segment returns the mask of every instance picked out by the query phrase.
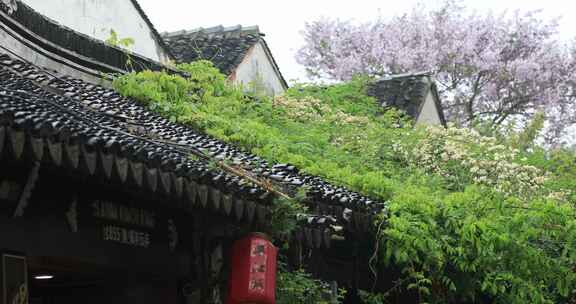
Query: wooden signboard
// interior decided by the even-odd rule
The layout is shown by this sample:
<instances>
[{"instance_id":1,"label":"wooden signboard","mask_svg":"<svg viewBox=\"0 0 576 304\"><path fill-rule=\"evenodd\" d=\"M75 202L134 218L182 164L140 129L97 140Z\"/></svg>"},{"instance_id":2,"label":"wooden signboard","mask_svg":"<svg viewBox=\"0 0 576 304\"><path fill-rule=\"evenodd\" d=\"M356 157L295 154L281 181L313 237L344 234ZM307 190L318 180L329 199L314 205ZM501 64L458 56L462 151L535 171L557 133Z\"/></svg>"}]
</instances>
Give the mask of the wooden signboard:
<instances>
[{"instance_id":1,"label":"wooden signboard","mask_svg":"<svg viewBox=\"0 0 576 304\"><path fill-rule=\"evenodd\" d=\"M22 255L5 253L0 253L0 304L28 304L28 287L27 266L26 257Z\"/></svg>"},{"instance_id":2,"label":"wooden signboard","mask_svg":"<svg viewBox=\"0 0 576 304\"><path fill-rule=\"evenodd\" d=\"M86 235L87 239L92 239L100 242L104 241L109 244L114 244L125 248L154 249L167 252L174 252L179 242L179 236L175 218L158 208L154 208L128 198L109 198L90 196L85 195L70 204L66 216L71 230Z\"/></svg>"},{"instance_id":3,"label":"wooden signboard","mask_svg":"<svg viewBox=\"0 0 576 304\"><path fill-rule=\"evenodd\" d=\"M89 224L97 229L97 239L127 246L143 248L145 249L156 246L161 246L170 251L174 251L178 241L177 232L173 219L163 216L160 212L134 205L130 206L119 202L100 200L94 200L89 202L85 202L89 212L80 212L85 215L84 222Z\"/></svg>"}]
</instances>

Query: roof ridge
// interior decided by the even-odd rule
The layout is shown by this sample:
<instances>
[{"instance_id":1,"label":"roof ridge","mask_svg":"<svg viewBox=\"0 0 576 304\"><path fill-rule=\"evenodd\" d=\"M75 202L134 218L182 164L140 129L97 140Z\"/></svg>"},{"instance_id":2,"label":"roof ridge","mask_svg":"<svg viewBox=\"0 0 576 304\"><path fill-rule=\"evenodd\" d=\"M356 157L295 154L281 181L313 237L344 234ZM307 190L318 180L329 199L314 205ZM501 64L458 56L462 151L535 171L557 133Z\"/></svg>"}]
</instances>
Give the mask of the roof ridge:
<instances>
[{"instance_id":1,"label":"roof ridge","mask_svg":"<svg viewBox=\"0 0 576 304\"><path fill-rule=\"evenodd\" d=\"M398 74L393 74L381 77L382 78L377 79L377 81L383 81L397 79L401 78L418 77L427 76L429 77L433 75L433 72L428 70L429 71L422 71L410 72Z\"/></svg>"},{"instance_id":2,"label":"roof ridge","mask_svg":"<svg viewBox=\"0 0 576 304\"><path fill-rule=\"evenodd\" d=\"M165 43L162 36L157 30L154 25L137 0L131 0L131 1L133 5L144 20L145 22L150 28L155 39L159 45L166 53L171 59L174 59L175 57L172 53L170 49Z\"/></svg>"},{"instance_id":3,"label":"roof ridge","mask_svg":"<svg viewBox=\"0 0 576 304\"><path fill-rule=\"evenodd\" d=\"M258 25L247 26L243 26L240 24L235 25L226 27L221 24L219 25L205 28L203 27L199 27L188 30L181 30L161 33L161 36L164 38L187 35L203 35L201 34L210 35L225 35L231 33L236 33L248 35L251 34L260 35L264 35L260 31Z\"/></svg>"}]
</instances>

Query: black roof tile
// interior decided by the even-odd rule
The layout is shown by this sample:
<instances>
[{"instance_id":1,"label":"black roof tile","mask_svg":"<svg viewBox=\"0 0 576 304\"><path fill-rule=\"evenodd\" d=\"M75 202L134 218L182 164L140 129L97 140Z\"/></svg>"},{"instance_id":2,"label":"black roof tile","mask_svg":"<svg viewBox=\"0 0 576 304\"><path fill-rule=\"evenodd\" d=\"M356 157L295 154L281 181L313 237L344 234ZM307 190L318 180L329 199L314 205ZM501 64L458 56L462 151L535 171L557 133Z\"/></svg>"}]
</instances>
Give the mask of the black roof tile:
<instances>
[{"instance_id":1,"label":"black roof tile","mask_svg":"<svg viewBox=\"0 0 576 304\"><path fill-rule=\"evenodd\" d=\"M264 34L260 32L258 26L243 27L240 25L229 27L224 27L222 25L209 28L201 28L188 31L184 30L163 34L164 39L178 63L188 63L193 61L202 59L209 60L224 74L229 76L237 68L253 46L260 42L268 56L273 67L276 71L284 88L288 88L288 85L281 72L275 59L270 50L268 45L264 39Z\"/></svg>"},{"instance_id":2,"label":"black roof tile","mask_svg":"<svg viewBox=\"0 0 576 304\"><path fill-rule=\"evenodd\" d=\"M437 94L435 85L429 73L415 73L400 75L393 75L389 77L385 77L370 84L368 88L368 94L376 98L381 106L387 108L395 108L403 111L414 119L418 118L424 105L426 98L431 91L434 95L435 101L442 124L446 124L441 104Z\"/></svg>"},{"instance_id":3,"label":"black roof tile","mask_svg":"<svg viewBox=\"0 0 576 304\"><path fill-rule=\"evenodd\" d=\"M262 35L259 31L257 27L243 27L241 25L226 28L222 26L218 26L205 29L201 28L189 31L180 31L163 34L164 40L174 55L177 61L181 63L186 63L203 59L212 61L219 70L226 75L230 75L242 61L248 52L254 45L260 41Z\"/></svg>"},{"instance_id":4,"label":"black roof tile","mask_svg":"<svg viewBox=\"0 0 576 304\"><path fill-rule=\"evenodd\" d=\"M317 214L332 215L344 222L348 221L345 210L371 214L384 208L383 202L376 202L355 192L331 184L318 177L301 173L291 164L270 164L258 157L187 127L173 123L149 111L138 102L121 96L113 90L47 71L0 53L0 128L5 125L35 133L40 136L82 143L88 149L110 153L118 153L127 158L143 162L150 168L159 168L219 189L225 193L233 193L238 197L267 204L271 194L254 181L268 176L265 180L289 192L303 186L308 187L308 200L313 209L326 210ZM234 160L236 167L245 171L244 175L214 167L213 161L191 156L199 151L215 156L221 156Z\"/></svg>"},{"instance_id":5,"label":"black roof tile","mask_svg":"<svg viewBox=\"0 0 576 304\"><path fill-rule=\"evenodd\" d=\"M83 66L105 73L115 73L128 70L127 64L129 60L133 63L130 69L139 70L149 69L154 70L170 70L170 68L149 58L118 47L112 46L92 37L75 31L39 13L19 0L16 7L8 17L0 14L0 23L8 27L17 34L39 46L45 51L60 55L64 58L73 62L78 62ZM164 47L169 56L172 56L169 49L165 44L136 1L130 0L151 28L153 34L161 47ZM0 7L6 13L6 7Z\"/></svg>"}]
</instances>

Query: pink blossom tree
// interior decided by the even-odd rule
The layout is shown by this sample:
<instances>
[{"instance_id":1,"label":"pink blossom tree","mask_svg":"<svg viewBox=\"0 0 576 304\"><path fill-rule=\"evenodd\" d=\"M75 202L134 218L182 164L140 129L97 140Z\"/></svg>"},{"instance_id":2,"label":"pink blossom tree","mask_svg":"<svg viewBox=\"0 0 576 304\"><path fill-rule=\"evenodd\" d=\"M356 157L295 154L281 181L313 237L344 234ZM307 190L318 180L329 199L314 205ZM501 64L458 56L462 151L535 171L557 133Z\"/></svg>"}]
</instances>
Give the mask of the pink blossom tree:
<instances>
[{"instance_id":1,"label":"pink blossom tree","mask_svg":"<svg viewBox=\"0 0 576 304\"><path fill-rule=\"evenodd\" d=\"M564 129L576 121L576 47L561 43L556 37L557 20L544 21L536 11L525 13L480 14L468 11L456 2L448 0L440 9L430 10L421 5L415 7L411 13L389 19L380 18L373 22L358 25L338 20L324 19L306 24L303 34L307 43L297 52L297 60L306 67L310 76L340 80L346 80L357 74L380 76L401 73L427 71L435 74L445 111L449 119L461 125L468 125L473 122L481 121L492 126L501 126L513 122L526 121L539 111L544 112L548 121L547 134L551 142L560 138Z\"/></svg>"}]
</instances>

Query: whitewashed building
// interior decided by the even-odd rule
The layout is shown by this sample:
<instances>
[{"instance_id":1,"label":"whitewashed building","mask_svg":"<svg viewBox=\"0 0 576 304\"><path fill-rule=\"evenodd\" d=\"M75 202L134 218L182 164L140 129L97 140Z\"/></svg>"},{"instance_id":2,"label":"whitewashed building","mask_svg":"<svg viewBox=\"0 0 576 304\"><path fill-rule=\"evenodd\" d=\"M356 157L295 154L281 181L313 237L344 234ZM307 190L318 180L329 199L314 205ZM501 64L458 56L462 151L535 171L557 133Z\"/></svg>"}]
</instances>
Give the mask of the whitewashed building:
<instances>
[{"instance_id":1,"label":"whitewashed building","mask_svg":"<svg viewBox=\"0 0 576 304\"><path fill-rule=\"evenodd\" d=\"M264 38L264 34L260 32L258 26L244 27L238 25L231 27L218 26L210 28L202 28L186 31L186 30L162 34L163 38L178 62L183 63L204 59L212 61L216 67L233 81L244 86L247 90L262 90L269 95L277 95L283 93L288 86L280 71Z\"/></svg>"},{"instance_id":2,"label":"whitewashed building","mask_svg":"<svg viewBox=\"0 0 576 304\"><path fill-rule=\"evenodd\" d=\"M109 39L113 30L121 38L133 38L134 44L130 46L130 50L140 55L165 64L171 57L164 44L159 34L136 0L97 0L20 0L39 13L73 30L99 40L104 41Z\"/></svg>"},{"instance_id":3,"label":"whitewashed building","mask_svg":"<svg viewBox=\"0 0 576 304\"><path fill-rule=\"evenodd\" d=\"M403 112L414 119L416 125L420 124L431 125L446 125L446 121L435 82L429 73L414 73L394 75L377 80L369 86L368 94L376 98L379 104L385 108L393 107Z\"/></svg>"}]
</instances>

